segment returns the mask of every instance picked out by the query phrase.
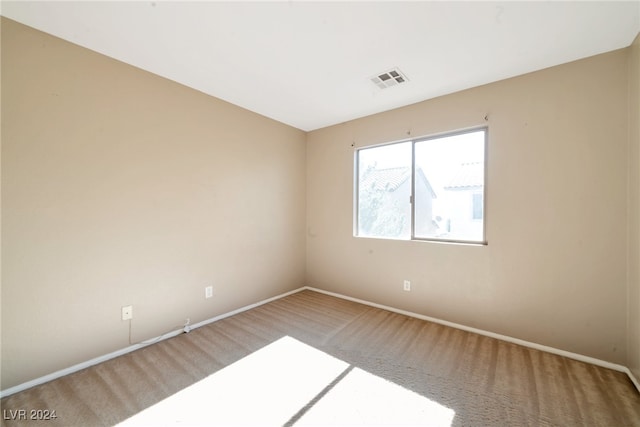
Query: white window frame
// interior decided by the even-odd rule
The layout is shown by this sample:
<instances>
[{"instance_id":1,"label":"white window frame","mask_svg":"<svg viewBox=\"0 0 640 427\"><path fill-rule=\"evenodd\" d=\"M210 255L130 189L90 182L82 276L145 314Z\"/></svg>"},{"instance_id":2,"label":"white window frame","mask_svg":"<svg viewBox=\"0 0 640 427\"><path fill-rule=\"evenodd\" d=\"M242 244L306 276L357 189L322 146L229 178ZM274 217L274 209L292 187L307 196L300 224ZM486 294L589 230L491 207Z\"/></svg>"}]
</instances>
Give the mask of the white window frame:
<instances>
[{"instance_id":1,"label":"white window frame","mask_svg":"<svg viewBox=\"0 0 640 427\"><path fill-rule=\"evenodd\" d=\"M487 204L488 150L489 130L488 126L482 126L465 129L441 133L415 138L411 138L379 144L364 146L356 148L354 154L354 195L353 236L359 238L398 240L432 242L459 244L481 245L485 246L488 245L487 233ZM416 205L415 200L415 147L417 143L432 140L456 136L476 132L484 132L484 158L483 162L484 166L483 187L482 194L483 198L482 203L482 218L473 221L482 221L482 240L451 239L436 237L417 237L415 234L415 209ZM410 236L408 239L402 238L394 238L379 236L362 236L358 234L359 230L358 220L359 216L359 154L361 150L387 146L388 145L411 142L411 172L410 219Z\"/></svg>"}]
</instances>

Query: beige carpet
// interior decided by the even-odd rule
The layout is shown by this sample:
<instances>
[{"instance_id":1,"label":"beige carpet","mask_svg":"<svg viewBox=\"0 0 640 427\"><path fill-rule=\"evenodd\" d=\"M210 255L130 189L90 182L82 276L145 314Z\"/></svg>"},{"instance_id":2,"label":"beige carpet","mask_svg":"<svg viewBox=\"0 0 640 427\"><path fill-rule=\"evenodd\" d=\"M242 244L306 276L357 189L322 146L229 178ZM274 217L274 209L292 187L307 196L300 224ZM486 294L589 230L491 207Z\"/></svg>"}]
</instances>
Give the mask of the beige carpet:
<instances>
[{"instance_id":1,"label":"beige carpet","mask_svg":"<svg viewBox=\"0 0 640 427\"><path fill-rule=\"evenodd\" d=\"M367 425L375 424L398 425L496 426L547 425L640 426L640 395L625 374L535 350L313 292L303 291L76 373L2 399L2 425L72 426L113 425L123 422L127 425ZM28 419L32 410L55 410L56 420L9 420L23 409Z\"/></svg>"}]
</instances>

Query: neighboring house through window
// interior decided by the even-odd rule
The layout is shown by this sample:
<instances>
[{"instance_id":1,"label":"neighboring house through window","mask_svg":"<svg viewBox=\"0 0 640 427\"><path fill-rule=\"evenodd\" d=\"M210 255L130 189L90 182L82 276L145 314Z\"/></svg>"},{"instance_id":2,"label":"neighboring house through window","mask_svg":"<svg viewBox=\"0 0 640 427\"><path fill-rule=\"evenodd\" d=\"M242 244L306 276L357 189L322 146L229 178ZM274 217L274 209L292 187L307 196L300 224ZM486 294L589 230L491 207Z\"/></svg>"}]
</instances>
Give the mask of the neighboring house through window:
<instances>
[{"instance_id":1,"label":"neighboring house through window","mask_svg":"<svg viewBox=\"0 0 640 427\"><path fill-rule=\"evenodd\" d=\"M482 221L484 199L483 195L484 179L484 164L481 162L462 163L444 190L448 192L451 206L450 217L452 233L458 236L468 236L474 238L482 237L483 227Z\"/></svg>"},{"instance_id":2,"label":"neighboring house through window","mask_svg":"<svg viewBox=\"0 0 640 427\"><path fill-rule=\"evenodd\" d=\"M411 235L411 228L410 213L408 209L412 190L411 181L412 171L410 166L401 166L381 169L373 168L365 170L360 185L361 191L360 230L363 235L382 237L407 237ZM420 231L424 233L433 233L438 226L431 220L433 200L437 197L423 171L419 168L416 173L415 198L420 201L416 215L430 219L419 224Z\"/></svg>"},{"instance_id":3,"label":"neighboring house through window","mask_svg":"<svg viewBox=\"0 0 640 427\"><path fill-rule=\"evenodd\" d=\"M483 220L483 202L484 198L482 193L472 194L472 219L477 220Z\"/></svg>"}]
</instances>

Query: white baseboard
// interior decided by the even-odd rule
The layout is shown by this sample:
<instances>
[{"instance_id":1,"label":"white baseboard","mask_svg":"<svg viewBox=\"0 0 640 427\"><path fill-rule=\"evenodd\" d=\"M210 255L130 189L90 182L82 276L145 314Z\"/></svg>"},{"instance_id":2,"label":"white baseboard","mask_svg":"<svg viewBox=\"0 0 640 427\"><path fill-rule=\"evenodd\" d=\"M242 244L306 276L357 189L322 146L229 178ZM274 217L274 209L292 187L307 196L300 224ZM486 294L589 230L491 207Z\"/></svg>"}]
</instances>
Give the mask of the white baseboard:
<instances>
[{"instance_id":1,"label":"white baseboard","mask_svg":"<svg viewBox=\"0 0 640 427\"><path fill-rule=\"evenodd\" d=\"M451 322L407 311L336 293L312 287L306 286L305 289L374 307L439 324L493 338L512 343L558 355L620 372L626 373L640 393L640 384L629 369L625 366L609 362L595 358L551 347L500 334L495 333Z\"/></svg>"},{"instance_id":2,"label":"white baseboard","mask_svg":"<svg viewBox=\"0 0 640 427\"><path fill-rule=\"evenodd\" d=\"M356 298L308 286L300 288L263 300L191 325L192 330L282 298L304 290L309 290L393 312L463 330L558 355L621 372L626 373L640 393L640 383L627 367L598 359L523 340L435 318ZM0 398L8 396L73 373L131 352L147 346L178 335L184 332L182 328L162 335L160 339L146 343L136 344L116 351L72 366L35 379L4 390L0 391Z\"/></svg>"},{"instance_id":3,"label":"white baseboard","mask_svg":"<svg viewBox=\"0 0 640 427\"><path fill-rule=\"evenodd\" d=\"M135 344L119 350L92 359L32 380L7 389L0 391L0 398L8 396L73 373L109 360L134 351L147 346L184 333L184 329L180 329L162 334L159 338L148 340L142 343ZM191 325L191 330L251 309L270 302L304 290L307 287L302 287L261 301L256 303L245 306L227 313L222 314L198 323Z\"/></svg>"},{"instance_id":4,"label":"white baseboard","mask_svg":"<svg viewBox=\"0 0 640 427\"><path fill-rule=\"evenodd\" d=\"M640 381L635 377L633 373L630 369L625 367L625 371L624 371L629 377L634 384L638 391L640 392Z\"/></svg>"},{"instance_id":5,"label":"white baseboard","mask_svg":"<svg viewBox=\"0 0 640 427\"><path fill-rule=\"evenodd\" d=\"M257 307L265 304L285 297L299 292L308 288L306 286L260 301L256 303L245 306L235 310L203 321L192 325L192 328L197 328L240 313Z\"/></svg>"}]
</instances>

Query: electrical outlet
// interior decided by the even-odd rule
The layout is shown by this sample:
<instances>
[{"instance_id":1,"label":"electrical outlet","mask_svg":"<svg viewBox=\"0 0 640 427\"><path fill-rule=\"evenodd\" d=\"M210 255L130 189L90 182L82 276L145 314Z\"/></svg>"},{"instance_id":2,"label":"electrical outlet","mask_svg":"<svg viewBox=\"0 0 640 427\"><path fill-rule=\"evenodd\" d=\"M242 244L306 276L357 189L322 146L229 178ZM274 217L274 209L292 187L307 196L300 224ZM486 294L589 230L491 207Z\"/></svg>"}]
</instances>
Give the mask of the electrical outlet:
<instances>
[{"instance_id":1,"label":"electrical outlet","mask_svg":"<svg viewBox=\"0 0 640 427\"><path fill-rule=\"evenodd\" d=\"M205 299L212 298L213 294L213 288L212 286L208 286L206 287L205 288Z\"/></svg>"},{"instance_id":2,"label":"electrical outlet","mask_svg":"<svg viewBox=\"0 0 640 427\"><path fill-rule=\"evenodd\" d=\"M403 287L404 291L410 291L411 289L411 282L408 280L404 280L404 282Z\"/></svg>"},{"instance_id":3,"label":"electrical outlet","mask_svg":"<svg viewBox=\"0 0 640 427\"><path fill-rule=\"evenodd\" d=\"M122 320L129 320L133 318L133 310L131 305L129 306L123 306L122 309Z\"/></svg>"}]
</instances>

